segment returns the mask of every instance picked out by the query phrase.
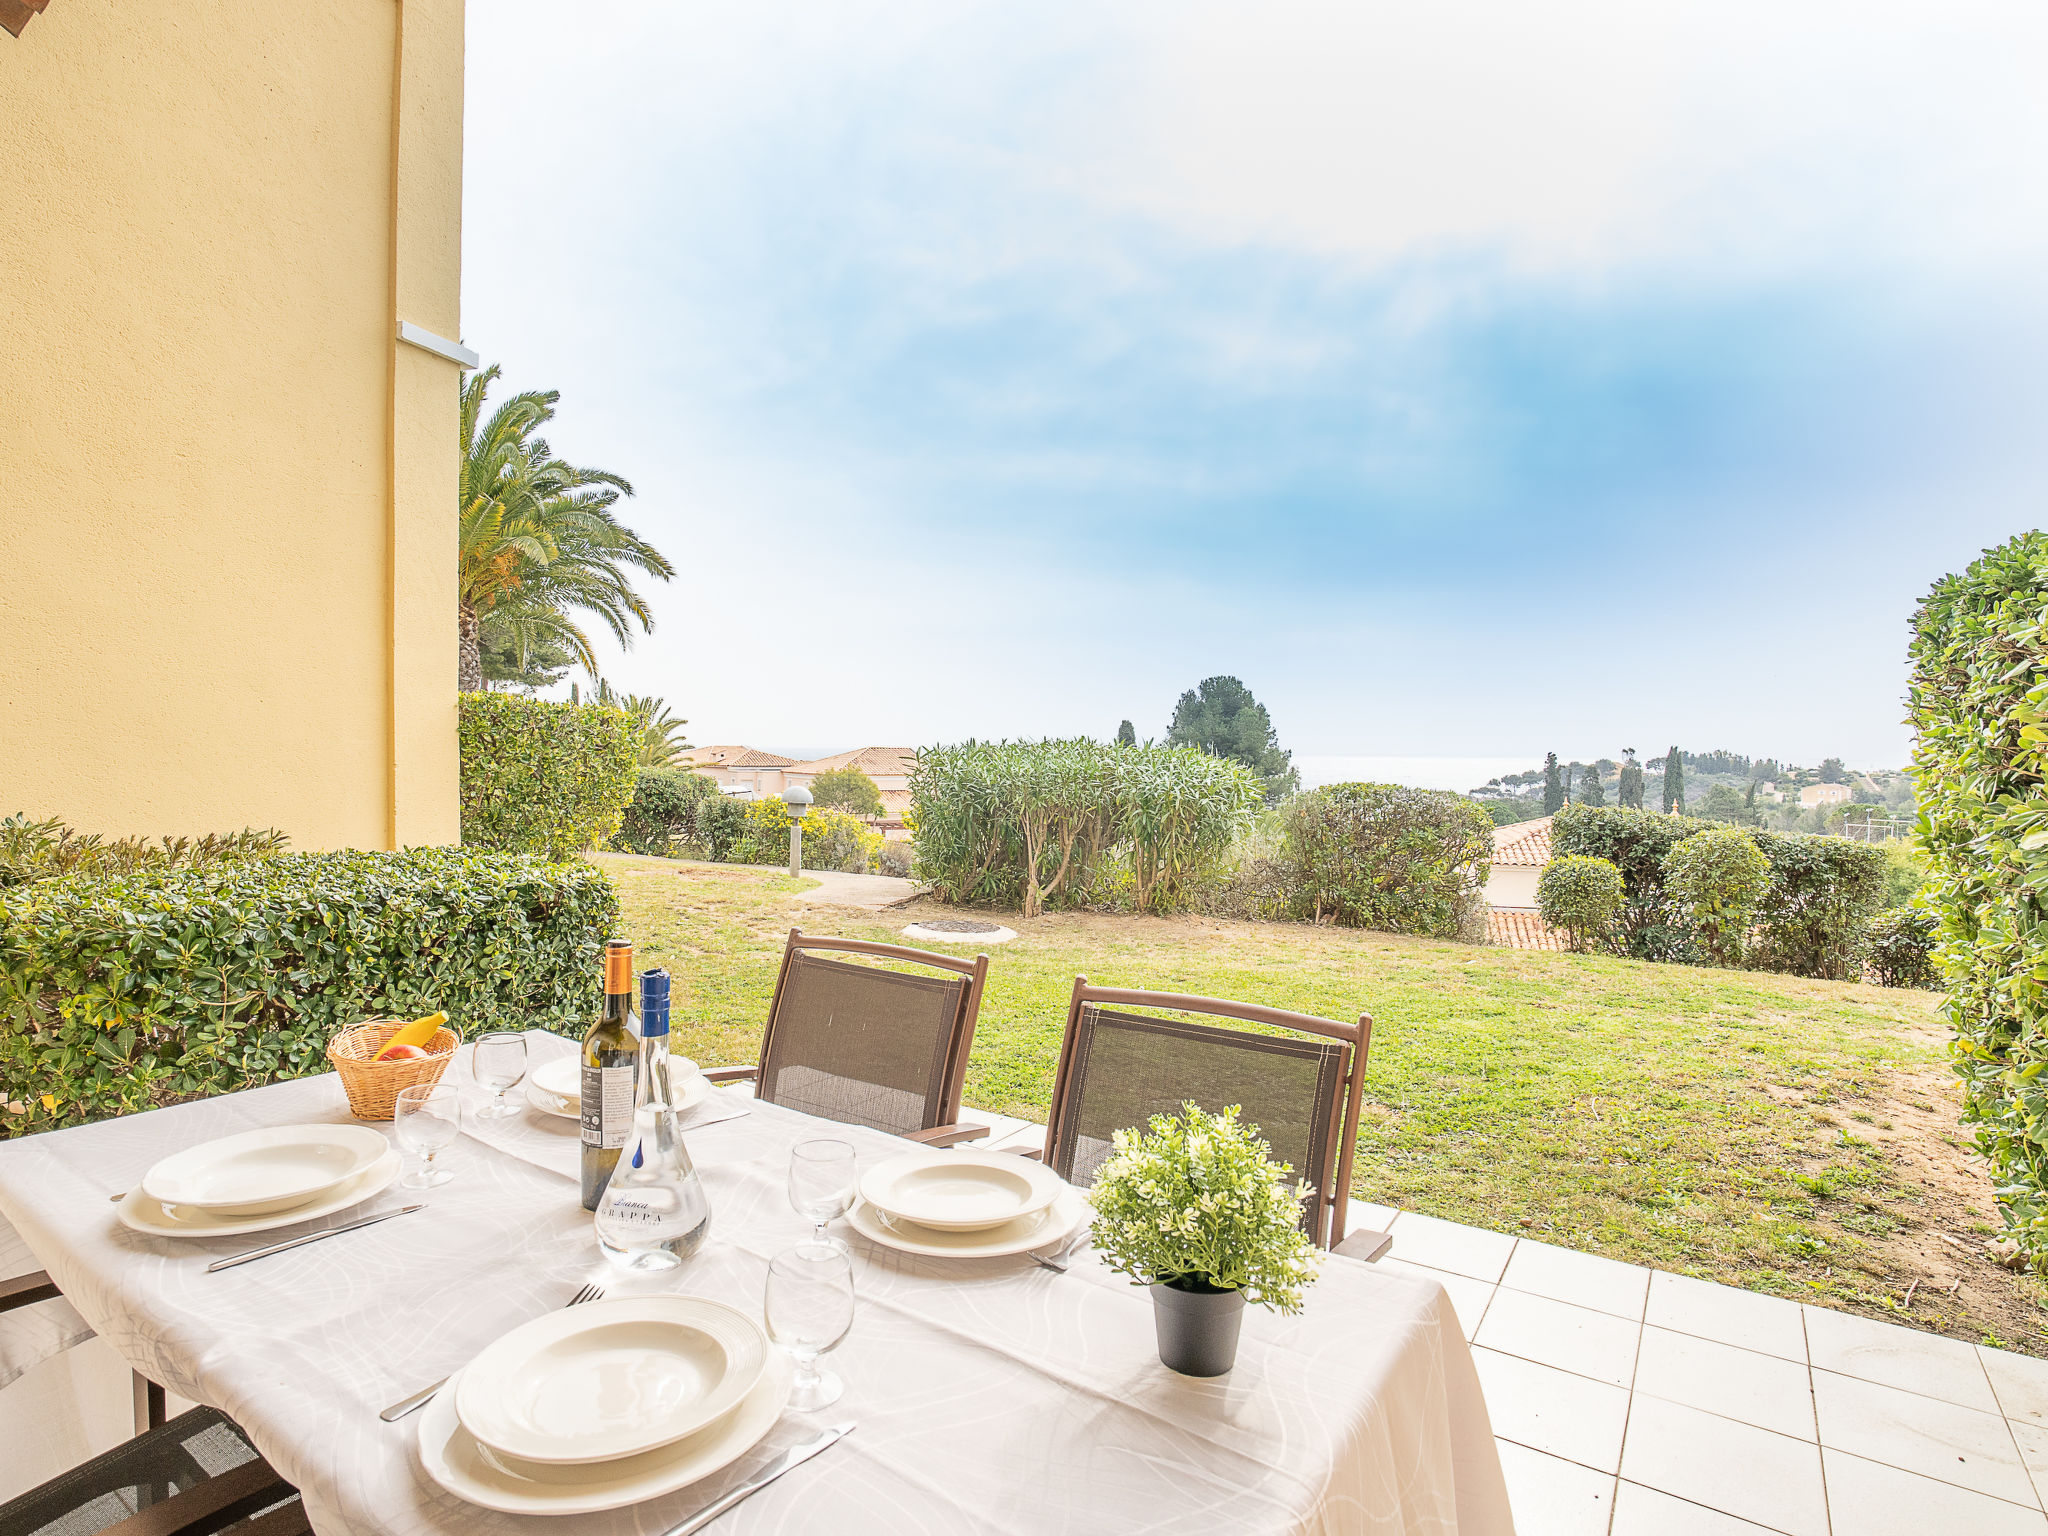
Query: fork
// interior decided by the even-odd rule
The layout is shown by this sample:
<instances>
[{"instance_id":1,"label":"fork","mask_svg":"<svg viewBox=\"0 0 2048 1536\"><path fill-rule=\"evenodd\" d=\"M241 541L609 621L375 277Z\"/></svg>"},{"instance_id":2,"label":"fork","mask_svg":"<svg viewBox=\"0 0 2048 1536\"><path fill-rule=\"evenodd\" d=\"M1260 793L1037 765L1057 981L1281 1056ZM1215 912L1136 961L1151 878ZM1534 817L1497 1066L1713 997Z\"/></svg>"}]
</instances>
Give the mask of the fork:
<instances>
[{"instance_id":1,"label":"fork","mask_svg":"<svg viewBox=\"0 0 2048 1536\"><path fill-rule=\"evenodd\" d=\"M1049 1258L1034 1251L1028 1254L1038 1264L1057 1273L1066 1273L1071 1255L1087 1237L1090 1229L1086 1223L1081 1223Z\"/></svg>"},{"instance_id":2,"label":"fork","mask_svg":"<svg viewBox=\"0 0 2048 1536\"><path fill-rule=\"evenodd\" d=\"M453 1377L445 1377L380 1411L379 1418L386 1423L396 1422L424 1406ZM564 1304L566 1308L601 1299L604 1294L603 1288L595 1284L585 1284Z\"/></svg>"}]
</instances>

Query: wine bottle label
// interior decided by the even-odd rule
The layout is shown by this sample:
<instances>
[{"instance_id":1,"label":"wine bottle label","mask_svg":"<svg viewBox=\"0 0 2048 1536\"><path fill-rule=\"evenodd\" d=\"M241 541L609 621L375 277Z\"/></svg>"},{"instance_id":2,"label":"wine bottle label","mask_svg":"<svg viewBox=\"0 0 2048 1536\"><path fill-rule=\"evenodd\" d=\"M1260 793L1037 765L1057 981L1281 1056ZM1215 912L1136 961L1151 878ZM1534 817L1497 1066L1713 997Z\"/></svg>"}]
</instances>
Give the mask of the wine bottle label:
<instances>
[{"instance_id":1,"label":"wine bottle label","mask_svg":"<svg viewBox=\"0 0 2048 1536\"><path fill-rule=\"evenodd\" d=\"M631 1066L598 1068L586 1065L582 1068L581 1089L581 1140L584 1145L607 1150L621 1150L632 1131L634 1120L635 1069Z\"/></svg>"}]
</instances>

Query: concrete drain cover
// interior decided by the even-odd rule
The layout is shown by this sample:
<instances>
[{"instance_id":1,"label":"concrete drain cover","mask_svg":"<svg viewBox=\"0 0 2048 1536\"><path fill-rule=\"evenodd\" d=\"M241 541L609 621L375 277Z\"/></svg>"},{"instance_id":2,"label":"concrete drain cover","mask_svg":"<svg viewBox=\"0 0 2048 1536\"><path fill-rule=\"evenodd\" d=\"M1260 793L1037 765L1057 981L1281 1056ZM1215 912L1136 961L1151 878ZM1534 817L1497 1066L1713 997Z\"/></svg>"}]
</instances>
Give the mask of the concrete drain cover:
<instances>
[{"instance_id":1,"label":"concrete drain cover","mask_svg":"<svg viewBox=\"0 0 2048 1536\"><path fill-rule=\"evenodd\" d=\"M969 919L939 918L912 924L902 930L904 937L931 942L982 944L1000 944L1016 937L1015 931L991 922Z\"/></svg>"}]
</instances>

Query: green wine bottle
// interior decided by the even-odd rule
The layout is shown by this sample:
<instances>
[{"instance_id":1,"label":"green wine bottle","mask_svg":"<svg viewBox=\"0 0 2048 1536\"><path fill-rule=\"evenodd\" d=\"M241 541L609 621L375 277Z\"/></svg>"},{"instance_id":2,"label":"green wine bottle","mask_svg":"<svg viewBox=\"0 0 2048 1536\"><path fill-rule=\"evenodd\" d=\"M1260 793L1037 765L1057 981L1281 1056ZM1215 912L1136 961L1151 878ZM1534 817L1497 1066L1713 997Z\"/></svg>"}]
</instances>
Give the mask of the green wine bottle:
<instances>
[{"instance_id":1,"label":"green wine bottle","mask_svg":"<svg viewBox=\"0 0 2048 1536\"><path fill-rule=\"evenodd\" d=\"M633 947L629 941L611 940L606 946L604 994L600 1015L583 1040L580 1097L581 1131L581 1202L584 1209L595 1212L634 1124L636 1080L642 1045L630 1026L633 984Z\"/></svg>"}]
</instances>

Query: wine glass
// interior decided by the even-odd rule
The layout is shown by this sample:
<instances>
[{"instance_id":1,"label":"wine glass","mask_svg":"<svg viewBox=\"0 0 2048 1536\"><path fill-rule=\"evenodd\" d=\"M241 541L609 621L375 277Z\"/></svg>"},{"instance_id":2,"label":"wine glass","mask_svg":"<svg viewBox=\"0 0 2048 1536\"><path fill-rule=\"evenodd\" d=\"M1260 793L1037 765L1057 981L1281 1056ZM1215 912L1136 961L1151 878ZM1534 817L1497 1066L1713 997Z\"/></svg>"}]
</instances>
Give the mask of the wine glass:
<instances>
[{"instance_id":1,"label":"wine glass","mask_svg":"<svg viewBox=\"0 0 2048 1536\"><path fill-rule=\"evenodd\" d=\"M796 1366L789 1406L800 1412L827 1407L841 1396L845 1385L836 1375L818 1370L817 1358L842 1341L853 1321L855 1298L851 1260L846 1248L834 1241L813 1238L777 1256L769 1265L763 1311L771 1339L793 1356Z\"/></svg>"},{"instance_id":2,"label":"wine glass","mask_svg":"<svg viewBox=\"0 0 2048 1536\"><path fill-rule=\"evenodd\" d=\"M814 1139L798 1142L792 1150L788 1180L789 1199L794 1209L813 1223L815 1240L823 1241L826 1224L844 1214L850 1204L855 1190L855 1148L850 1144L836 1139Z\"/></svg>"},{"instance_id":3,"label":"wine glass","mask_svg":"<svg viewBox=\"0 0 2048 1536\"><path fill-rule=\"evenodd\" d=\"M429 1189L445 1183L454 1177L452 1170L436 1166L436 1156L453 1142L460 1130L461 1102L458 1090L452 1085L437 1083L409 1085L398 1092L394 1110L394 1130L401 1146L420 1157L422 1165L399 1180L402 1186L411 1189Z\"/></svg>"},{"instance_id":4,"label":"wine glass","mask_svg":"<svg viewBox=\"0 0 2048 1536\"><path fill-rule=\"evenodd\" d=\"M479 1035L472 1048L472 1076L491 1096L485 1105L476 1111L476 1119L493 1120L517 1114L517 1106L507 1102L506 1095L524 1076L527 1068L527 1043L524 1031L494 1031Z\"/></svg>"}]
</instances>

